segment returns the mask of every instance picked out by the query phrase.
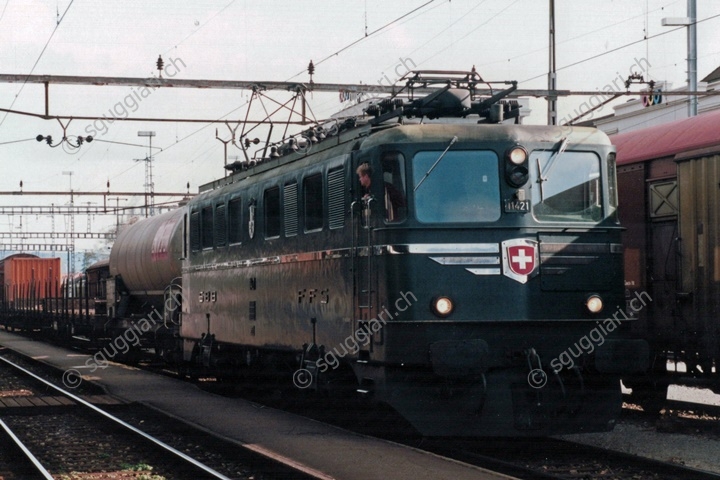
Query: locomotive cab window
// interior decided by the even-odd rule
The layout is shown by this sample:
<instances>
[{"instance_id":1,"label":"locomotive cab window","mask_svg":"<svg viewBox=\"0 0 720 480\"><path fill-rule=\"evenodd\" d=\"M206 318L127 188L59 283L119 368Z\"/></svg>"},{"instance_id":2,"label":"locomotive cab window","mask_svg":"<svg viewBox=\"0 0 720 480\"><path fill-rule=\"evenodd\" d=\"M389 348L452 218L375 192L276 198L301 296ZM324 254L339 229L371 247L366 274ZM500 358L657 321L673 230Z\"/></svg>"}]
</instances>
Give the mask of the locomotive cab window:
<instances>
[{"instance_id":1,"label":"locomotive cab window","mask_svg":"<svg viewBox=\"0 0 720 480\"><path fill-rule=\"evenodd\" d=\"M544 221L596 222L602 219L602 188L600 180L600 160L596 154L589 152L578 152L566 151L558 155L553 151L533 151L530 156L530 164L536 169L537 183L532 193L533 203L533 212L537 220Z\"/></svg>"},{"instance_id":2,"label":"locomotive cab window","mask_svg":"<svg viewBox=\"0 0 720 480\"><path fill-rule=\"evenodd\" d=\"M414 191L414 206L417 219L424 223L454 223L489 222L498 220L501 215L499 186L498 157L493 151L455 151L449 150L441 159L442 151L429 151L419 152L412 158L412 183Z\"/></svg>"},{"instance_id":3,"label":"locomotive cab window","mask_svg":"<svg viewBox=\"0 0 720 480\"><path fill-rule=\"evenodd\" d=\"M402 154L393 152L384 154L381 160L382 173L383 177L384 195L385 218L388 223L403 222L406 217L407 208L405 190L405 181L404 158Z\"/></svg>"}]
</instances>

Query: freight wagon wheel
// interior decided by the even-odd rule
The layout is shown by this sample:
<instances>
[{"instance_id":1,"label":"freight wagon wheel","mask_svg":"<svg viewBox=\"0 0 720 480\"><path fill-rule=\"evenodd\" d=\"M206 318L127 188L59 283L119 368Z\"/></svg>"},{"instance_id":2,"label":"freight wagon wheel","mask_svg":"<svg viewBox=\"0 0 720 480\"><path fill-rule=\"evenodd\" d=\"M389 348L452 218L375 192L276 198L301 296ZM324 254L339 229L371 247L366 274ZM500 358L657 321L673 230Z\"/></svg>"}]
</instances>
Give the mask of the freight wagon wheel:
<instances>
[{"instance_id":1,"label":"freight wagon wheel","mask_svg":"<svg viewBox=\"0 0 720 480\"><path fill-rule=\"evenodd\" d=\"M639 404L647 414L658 416L665 405L669 383L667 381L659 380L654 380L650 378L644 378L644 379L631 383L632 393L630 396L633 402Z\"/></svg>"},{"instance_id":2,"label":"freight wagon wheel","mask_svg":"<svg viewBox=\"0 0 720 480\"><path fill-rule=\"evenodd\" d=\"M180 361L177 365L177 377L182 380L186 380L186 379L190 374L190 369L187 363L183 361Z\"/></svg>"}]
</instances>

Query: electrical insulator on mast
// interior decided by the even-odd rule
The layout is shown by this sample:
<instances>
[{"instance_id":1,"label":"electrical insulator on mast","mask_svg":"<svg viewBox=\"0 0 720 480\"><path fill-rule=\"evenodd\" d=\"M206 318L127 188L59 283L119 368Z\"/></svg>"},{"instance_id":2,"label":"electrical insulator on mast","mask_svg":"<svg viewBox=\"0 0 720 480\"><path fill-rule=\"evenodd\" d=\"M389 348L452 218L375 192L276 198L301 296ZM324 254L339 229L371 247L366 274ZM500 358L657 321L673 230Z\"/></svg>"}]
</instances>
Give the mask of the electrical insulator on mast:
<instances>
[{"instance_id":1,"label":"electrical insulator on mast","mask_svg":"<svg viewBox=\"0 0 720 480\"><path fill-rule=\"evenodd\" d=\"M159 73L159 77L162 78L162 71L164 66L164 62L160 54L156 62L157 69Z\"/></svg>"},{"instance_id":2,"label":"electrical insulator on mast","mask_svg":"<svg viewBox=\"0 0 720 480\"><path fill-rule=\"evenodd\" d=\"M308 66L308 72L310 77L310 81L311 85L313 83L313 79L312 78L315 72L315 67L312 60L311 60Z\"/></svg>"}]
</instances>

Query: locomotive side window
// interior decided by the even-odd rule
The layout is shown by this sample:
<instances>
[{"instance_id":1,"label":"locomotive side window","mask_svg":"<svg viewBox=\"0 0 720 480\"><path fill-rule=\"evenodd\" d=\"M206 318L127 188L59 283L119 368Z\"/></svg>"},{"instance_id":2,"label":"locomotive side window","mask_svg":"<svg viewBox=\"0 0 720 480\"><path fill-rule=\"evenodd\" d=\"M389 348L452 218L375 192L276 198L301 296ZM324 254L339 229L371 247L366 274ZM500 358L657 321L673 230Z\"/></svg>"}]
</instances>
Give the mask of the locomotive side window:
<instances>
[{"instance_id":1,"label":"locomotive side window","mask_svg":"<svg viewBox=\"0 0 720 480\"><path fill-rule=\"evenodd\" d=\"M384 154L381 161L383 176L385 216L387 222L392 223L405 221L407 209L405 191L405 179L404 158L402 154L393 152Z\"/></svg>"},{"instance_id":2,"label":"locomotive side window","mask_svg":"<svg viewBox=\"0 0 720 480\"><path fill-rule=\"evenodd\" d=\"M278 186L265 191L264 196L264 208L265 230L265 238L279 237L281 230L280 192Z\"/></svg>"},{"instance_id":3,"label":"locomotive side window","mask_svg":"<svg viewBox=\"0 0 720 480\"><path fill-rule=\"evenodd\" d=\"M323 215L323 191L322 174L315 174L304 179L303 183L304 197L305 231L322 230L324 220Z\"/></svg>"},{"instance_id":4,"label":"locomotive side window","mask_svg":"<svg viewBox=\"0 0 720 480\"><path fill-rule=\"evenodd\" d=\"M555 151L533 151L530 156L530 164L536 166L538 182L537 188L533 188L533 212L538 221L572 221L579 222L598 221L602 219L602 200L600 180L600 161L596 154L589 152L574 152L566 151L557 159ZM562 162L562 169L558 166Z\"/></svg>"},{"instance_id":5,"label":"locomotive side window","mask_svg":"<svg viewBox=\"0 0 720 480\"><path fill-rule=\"evenodd\" d=\"M228 201L228 240L231 245L240 243L242 238L242 198L236 198Z\"/></svg>"},{"instance_id":6,"label":"locomotive side window","mask_svg":"<svg viewBox=\"0 0 720 480\"><path fill-rule=\"evenodd\" d=\"M200 212L196 210L191 212L190 219L190 243L191 251L196 252L201 249L200 219Z\"/></svg>"},{"instance_id":7,"label":"locomotive side window","mask_svg":"<svg viewBox=\"0 0 720 480\"><path fill-rule=\"evenodd\" d=\"M202 229L201 234L202 248L205 249L212 248L214 240L213 235L213 206L207 206L202 209L201 216L201 221Z\"/></svg>"},{"instance_id":8,"label":"locomotive side window","mask_svg":"<svg viewBox=\"0 0 720 480\"><path fill-rule=\"evenodd\" d=\"M288 237L296 236L298 232L298 183L293 183L284 186L284 207L285 229L285 236Z\"/></svg>"},{"instance_id":9,"label":"locomotive side window","mask_svg":"<svg viewBox=\"0 0 720 480\"><path fill-rule=\"evenodd\" d=\"M345 190L344 173L341 167L329 171L327 180L328 184L328 224L330 229L343 228L345 219L344 210L345 197L344 199Z\"/></svg>"},{"instance_id":10,"label":"locomotive side window","mask_svg":"<svg viewBox=\"0 0 720 480\"><path fill-rule=\"evenodd\" d=\"M425 223L448 223L489 222L498 220L501 215L498 166L498 157L493 151L449 151L438 161L443 151L425 151L416 153L412 160L412 183L414 191L414 202L417 219Z\"/></svg>"},{"instance_id":11,"label":"locomotive side window","mask_svg":"<svg viewBox=\"0 0 720 480\"><path fill-rule=\"evenodd\" d=\"M216 205L214 219L214 228L215 246L225 246L227 242L227 232L226 209L225 204L221 203Z\"/></svg>"}]
</instances>

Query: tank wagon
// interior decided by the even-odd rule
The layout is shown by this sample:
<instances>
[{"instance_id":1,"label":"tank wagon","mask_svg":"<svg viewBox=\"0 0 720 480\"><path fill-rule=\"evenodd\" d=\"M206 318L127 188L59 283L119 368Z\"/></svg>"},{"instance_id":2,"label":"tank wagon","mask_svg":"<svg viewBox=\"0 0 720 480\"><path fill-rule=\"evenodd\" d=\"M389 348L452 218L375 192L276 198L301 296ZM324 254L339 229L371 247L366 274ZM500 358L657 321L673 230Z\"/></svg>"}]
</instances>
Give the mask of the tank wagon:
<instances>
[{"instance_id":1,"label":"tank wagon","mask_svg":"<svg viewBox=\"0 0 720 480\"><path fill-rule=\"evenodd\" d=\"M119 333L128 329L134 330L142 338L142 346L155 348L160 355L171 361L172 357L166 357L170 350L165 347L166 342L176 343L177 327L179 322L182 264L185 253L183 249L187 217L185 209L179 209L140 221L124 229L119 235L112 249L109 262L109 275L106 288L108 316L112 321L113 328Z\"/></svg>"},{"instance_id":2,"label":"tank wagon","mask_svg":"<svg viewBox=\"0 0 720 480\"><path fill-rule=\"evenodd\" d=\"M230 175L200 187L200 193L177 211L130 225L112 249L107 280L107 315L136 330L150 323L147 335L166 359L177 359L189 374L205 371L305 389L329 390L350 386L360 394L390 405L424 435L529 436L612 429L621 407L620 377L646 371L649 345L633 334L634 317L627 315L623 271L622 229L617 218L615 151L607 136L595 129L531 126L499 122L518 116L518 105L502 99L515 89L515 84L488 97L477 96L476 86L487 84L474 72L419 72L407 76L409 95L367 104L362 114L315 126L261 154L257 160L229 165ZM436 86L435 93L419 98L412 95L412 85Z\"/></svg>"},{"instance_id":3,"label":"tank wagon","mask_svg":"<svg viewBox=\"0 0 720 480\"><path fill-rule=\"evenodd\" d=\"M657 410L665 399L668 383L706 386L720 394L720 380L717 369L720 352L720 234L720 129L720 110L683 120L613 136L612 141L617 147L621 223L628 229L624 232L626 287L632 297L643 292L653 300L636 313L638 320L634 324L638 334L648 339L651 348L652 368L650 374L624 380L633 390L633 395L648 408Z\"/></svg>"}]
</instances>

